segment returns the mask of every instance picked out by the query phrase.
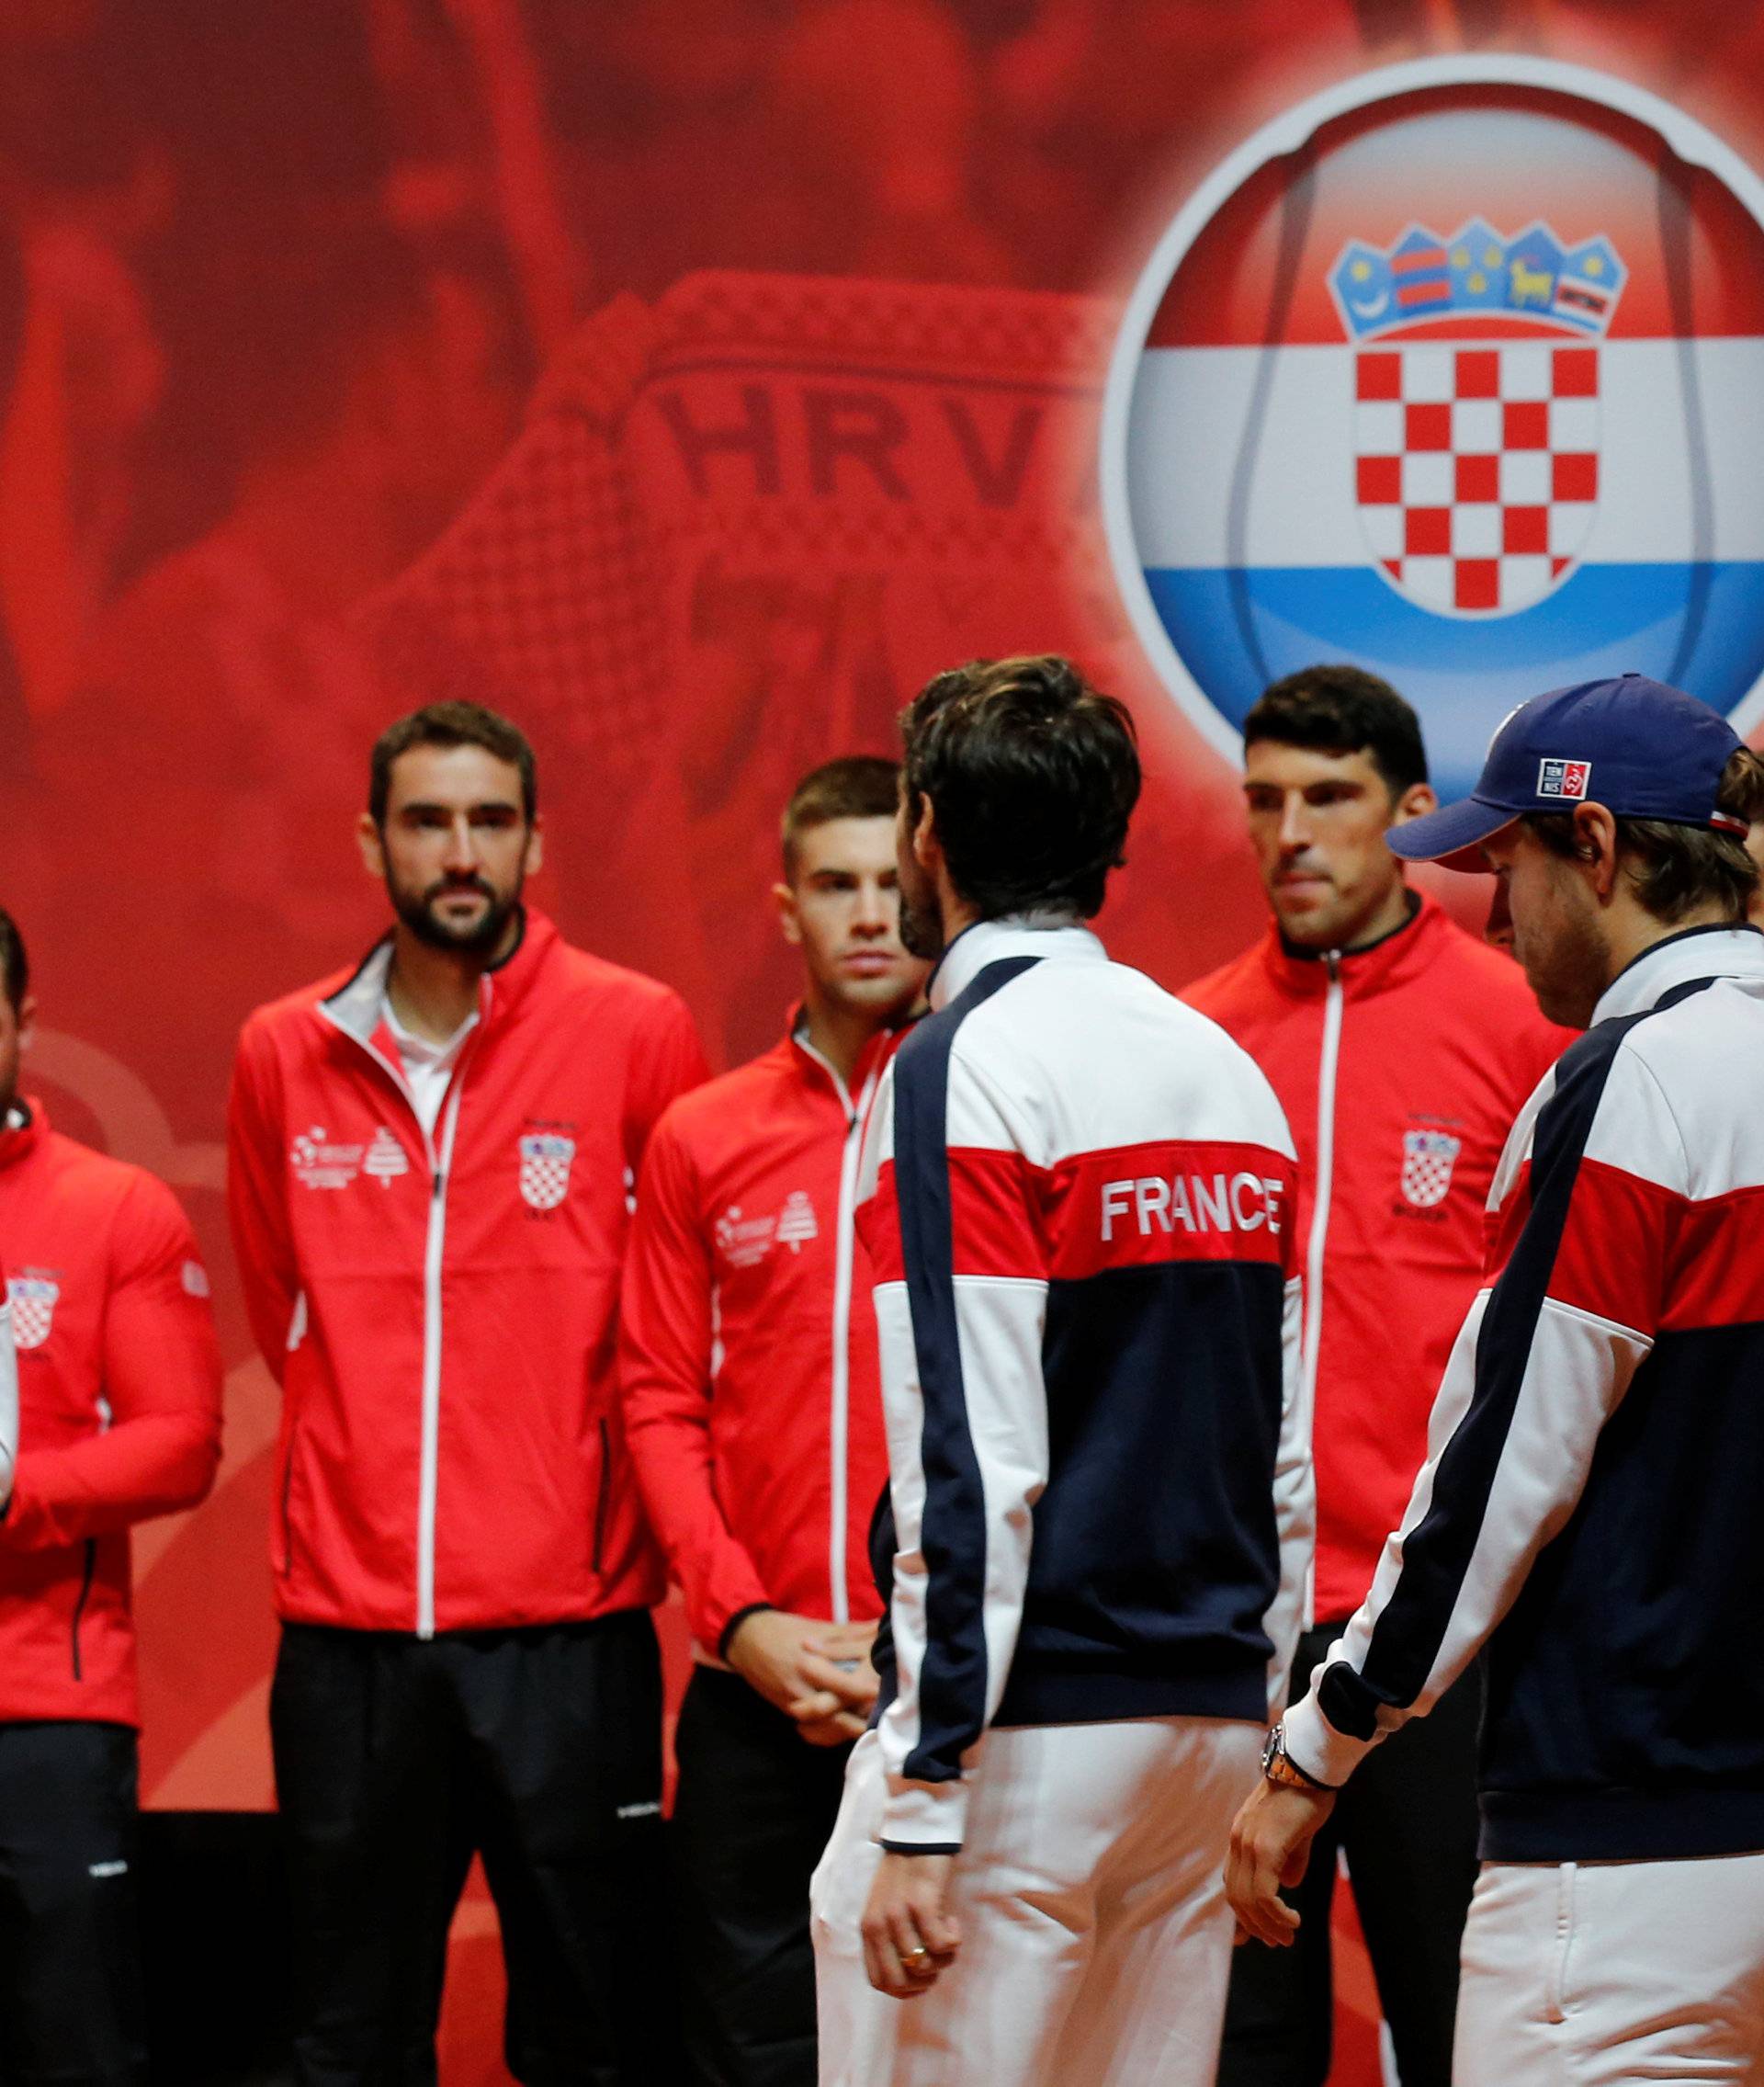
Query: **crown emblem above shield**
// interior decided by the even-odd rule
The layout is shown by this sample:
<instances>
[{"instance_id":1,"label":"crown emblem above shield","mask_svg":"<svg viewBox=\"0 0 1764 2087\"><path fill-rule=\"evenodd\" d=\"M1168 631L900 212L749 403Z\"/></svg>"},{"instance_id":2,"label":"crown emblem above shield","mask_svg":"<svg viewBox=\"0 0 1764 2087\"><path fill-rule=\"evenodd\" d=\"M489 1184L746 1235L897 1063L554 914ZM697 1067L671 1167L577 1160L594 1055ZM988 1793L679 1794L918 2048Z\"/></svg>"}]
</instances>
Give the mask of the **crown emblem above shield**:
<instances>
[{"instance_id":1,"label":"crown emblem above shield","mask_svg":"<svg viewBox=\"0 0 1764 2087\"><path fill-rule=\"evenodd\" d=\"M1352 463L1356 505L1365 543L1380 573L1407 598L1434 614L1463 617L1510 616L1544 599L1573 572L1589 541L1600 493L1600 345L1620 300L1628 271L1603 233L1567 245L1541 220L1511 238L1473 217L1446 238L1412 223L1388 249L1350 240L1328 279L1345 333L1355 346Z\"/></svg>"}]
</instances>

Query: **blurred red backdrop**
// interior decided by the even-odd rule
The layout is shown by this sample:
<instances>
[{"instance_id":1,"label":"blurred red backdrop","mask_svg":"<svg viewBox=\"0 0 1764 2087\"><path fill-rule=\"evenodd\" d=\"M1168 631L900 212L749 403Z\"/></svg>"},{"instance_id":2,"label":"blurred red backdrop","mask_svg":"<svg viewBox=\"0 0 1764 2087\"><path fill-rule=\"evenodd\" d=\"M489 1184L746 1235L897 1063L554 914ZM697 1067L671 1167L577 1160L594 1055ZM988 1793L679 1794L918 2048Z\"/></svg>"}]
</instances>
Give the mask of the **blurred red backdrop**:
<instances>
[{"instance_id":1,"label":"blurred red backdrop","mask_svg":"<svg viewBox=\"0 0 1764 2087\"><path fill-rule=\"evenodd\" d=\"M890 747L893 715L930 670L980 652L1060 648L1136 706L1152 778L1106 931L1119 952L1175 984L1227 955L1260 924L1228 770L1178 716L1138 653L1113 584L1096 509L1094 421L1121 296L1171 209L1227 149L1287 102L1374 63L1490 46L1581 59L1666 94L1750 153L1764 137L1764 29L1758 13L1521 0L310 0L263 9L216 0L12 0L0 17L0 661L6 900L28 934L44 1011L30 1078L63 1128L153 1168L186 1197L212 1258L231 1372L222 1482L198 1514L147 1528L137 1542L148 1802L169 1809L263 1809L272 1802L264 1710L273 1639L264 1537L275 1400L245 1333L223 1235L221 1123L232 1036L248 1009L365 947L381 920L351 841L371 737L395 713L439 693L469 693L512 712L537 743L551 846L541 898L573 938L678 984L723 1064L769 1042L792 979L763 905L780 801L801 769L841 750ZM460 1914L444 2041L448 2082L498 2081L494 1914L477 1886ZM1348 1934L1340 2079L1374 2075L1376 2000Z\"/></svg>"}]
</instances>

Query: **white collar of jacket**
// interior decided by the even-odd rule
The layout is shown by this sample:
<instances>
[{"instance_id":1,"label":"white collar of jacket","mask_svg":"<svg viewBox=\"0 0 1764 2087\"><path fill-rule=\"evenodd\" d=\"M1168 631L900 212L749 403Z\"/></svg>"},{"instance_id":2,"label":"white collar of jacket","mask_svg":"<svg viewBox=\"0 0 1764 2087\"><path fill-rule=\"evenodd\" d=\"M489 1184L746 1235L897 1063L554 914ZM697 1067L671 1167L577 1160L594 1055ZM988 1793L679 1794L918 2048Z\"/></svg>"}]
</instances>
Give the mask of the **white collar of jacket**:
<instances>
[{"instance_id":1,"label":"white collar of jacket","mask_svg":"<svg viewBox=\"0 0 1764 2087\"><path fill-rule=\"evenodd\" d=\"M1606 990L1594 1009L1593 1025L1645 1012L1675 987L1712 978L1742 978L1764 980L1764 934L1750 926L1708 927L1689 929L1664 938L1633 959Z\"/></svg>"},{"instance_id":2,"label":"white collar of jacket","mask_svg":"<svg viewBox=\"0 0 1764 2087\"><path fill-rule=\"evenodd\" d=\"M963 930L946 948L929 983L928 997L933 1011L940 1010L961 993L989 965L1013 957L1107 962L1107 952L1100 939L1088 929L1077 925L1068 913L1025 913L978 922Z\"/></svg>"}]
</instances>

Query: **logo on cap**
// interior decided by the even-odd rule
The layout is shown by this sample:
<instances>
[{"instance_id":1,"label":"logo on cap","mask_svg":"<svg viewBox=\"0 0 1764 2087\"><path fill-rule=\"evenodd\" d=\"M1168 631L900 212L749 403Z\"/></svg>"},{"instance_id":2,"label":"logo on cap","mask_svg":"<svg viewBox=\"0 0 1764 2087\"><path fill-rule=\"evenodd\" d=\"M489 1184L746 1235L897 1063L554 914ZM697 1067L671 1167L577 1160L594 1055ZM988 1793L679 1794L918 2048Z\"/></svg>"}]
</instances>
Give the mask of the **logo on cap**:
<instances>
[{"instance_id":1,"label":"logo on cap","mask_svg":"<svg viewBox=\"0 0 1764 2087\"><path fill-rule=\"evenodd\" d=\"M1540 764L1537 791L1538 797L1583 801L1588 796L1591 768L1590 762L1545 757Z\"/></svg>"}]
</instances>

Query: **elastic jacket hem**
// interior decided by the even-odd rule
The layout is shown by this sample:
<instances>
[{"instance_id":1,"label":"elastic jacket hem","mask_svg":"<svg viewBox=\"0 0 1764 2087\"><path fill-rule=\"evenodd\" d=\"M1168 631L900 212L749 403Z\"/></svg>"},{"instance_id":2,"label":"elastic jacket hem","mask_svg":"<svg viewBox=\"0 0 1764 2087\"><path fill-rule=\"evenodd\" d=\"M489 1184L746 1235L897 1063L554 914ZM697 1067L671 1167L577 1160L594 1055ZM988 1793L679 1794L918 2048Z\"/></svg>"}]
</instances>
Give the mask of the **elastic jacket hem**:
<instances>
[{"instance_id":1,"label":"elastic jacket hem","mask_svg":"<svg viewBox=\"0 0 1764 2087\"><path fill-rule=\"evenodd\" d=\"M1483 1790L1480 1799L1482 1821L1478 1857L1484 1861L1547 1863L1700 1859L1764 1852L1764 1788L1703 1788L1668 1792L1621 1790L1552 1795Z\"/></svg>"},{"instance_id":2,"label":"elastic jacket hem","mask_svg":"<svg viewBox=\"0 0 1764 2087\"><path fill-rule=\"evenodd\" d=\"M1074 1668L1063 1670L1035 1663L1013 1668L993 1722L1000 1727L1114 1722L1140 1718L1183 1716L1265 1723L1267 1706L1266 1661L1222 1672L1201 1673L1149 1673L1121 1669Z\"/></svg>"}]
</instances>

